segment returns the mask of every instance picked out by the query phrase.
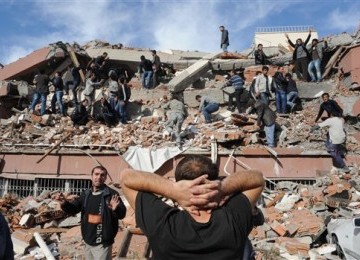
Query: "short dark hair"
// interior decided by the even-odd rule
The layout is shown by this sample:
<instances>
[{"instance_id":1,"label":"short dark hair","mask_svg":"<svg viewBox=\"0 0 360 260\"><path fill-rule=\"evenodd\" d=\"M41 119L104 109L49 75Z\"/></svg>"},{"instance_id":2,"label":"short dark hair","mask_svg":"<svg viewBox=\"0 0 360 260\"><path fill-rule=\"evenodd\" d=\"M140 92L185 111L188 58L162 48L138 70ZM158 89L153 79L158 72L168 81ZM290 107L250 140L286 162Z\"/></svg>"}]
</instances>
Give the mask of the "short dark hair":
<instances>
[{"instance_id":1,"label":"short dark hair","mask_svg":"<svg viewBox=\"0 0 360 260\"><path fill-rule=\"evenodd\" d=\"M213 163L212 163L211 159L205 156L193 154L194 155L186 155L179 163L176 168L175 173L175 181L186 180L194 180L202 175L207 174L209 180L216 180L219 174L217 166Z\"/></svg>"},{"instance_id":2,"label":"short dark hair","mask_svg":"<svg viewBox=\"0 0 360 260\"><path fill-rule=\"evenodd\" d=\"M324 96L328 96L329 98L329 93L326 92L322 94L321 96L323 99Z\"/></svg>"},{"instance_id":3,"label":"short dark hair","mask_svg":"<svg viewBox=\"0 0 360 260\"><path fill-rule=\"evenodd\" d=\"M142 54L140 57L141 60L144 60L145 58L144 54L143 56Z\"/></svg>"},{"instance_id":4,"label":"short dark hair","mask_svg":"<svg viewBox=\"0 0 360 260\"><path fill-rule=\"evenodd\" d=\"M196 95L195 97L196 101L198 98L201 98L201 95Z\"/></svg>"},{"instance_id":5,"label":"short dark hair","mask_svg":"<svg viewBox=\"0 0 360 260\"><path fill-rule=\"evenodd\" d=\"M264 45L260 43L257 45L257 47L262 46Z\"/></svg>"},{"instance_id":6,"label":"short dark hair","mask_svg":"<svg viewBox=\"0 0 360 260\"><path fill-rule=\"evenodd\" d=\"M154 54L156 54L156 50L152 50L150 51Z\"/></svg>"},{"instance_id":7,"label":"short dark hair","mask_svg":"<svg viewBox=\"0 0 360 260\"><path fill-rule=\"evenodd\" d=\"M262 69L262 71L265 70L269 71L269 67L267 66L263 66Z\"/></svg>"},{"instance_id":8,"label":"short dark hair","mask_svg":"<svg viewBox=\"0 0 360 260\"><path fill-rule=\"evenodd\" d=\"M218 27L220 28L226 28L222 25L220 26Z\"/></svg>"},{"instance_id":9,"label":"short dark hair","mask_svg":"<svg viewBox=\"0 0 360 260\"><path fill-rule=\"evenodd\" d=\"M103 52L103 55L106 56L109 54L107 52Z\"/></svg>"},{"instance_id":10,"label":"short dark hair","mask_svg":"<svg viewBox=\"0 0 360 260\"><path fill-rule=\"evenodd\" d=\"M91 174L92 175L96 169L98 169L104 171L106 174L107 176L108 172L107 169L104 167L100 165L96 166L92 169Z\"/></svg>"},{"instance_id":11,"label":"short dark hair","mask_svg":"<svg viewBox=\"0 0 360 260\"><path fill-rule=\"evenodd\" d=\"M125 78L124 77L120 77L119 80L121 84L124 84L125 82Z\"/></svg>"}]
</instances>

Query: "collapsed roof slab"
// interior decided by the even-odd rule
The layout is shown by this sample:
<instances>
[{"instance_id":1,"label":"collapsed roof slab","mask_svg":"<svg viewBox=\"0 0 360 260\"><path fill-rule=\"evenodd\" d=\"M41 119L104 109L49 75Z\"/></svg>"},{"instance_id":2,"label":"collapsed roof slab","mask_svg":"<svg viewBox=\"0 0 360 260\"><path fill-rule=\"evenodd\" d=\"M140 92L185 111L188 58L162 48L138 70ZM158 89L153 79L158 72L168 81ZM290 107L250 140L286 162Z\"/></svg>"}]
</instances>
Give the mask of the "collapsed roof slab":
<instances>
[{"instance_id":1,"label":"collapsed roof slab","mask_svg":"<svg viewBox=\"0 0 360 260\"><path fill-rule=\"evenodd\" d=\"M4 80L19 79L23 76L27 74L32 73L35 69L40 67L47 63L49 59L48 55L51 49L50 47L46 47L39 49L22 58L14 62L7 65L2 69L0 71L0 80Z\"/></svg>"},{"instance_id":2,"label":"collapsed roof slab","mask_svg":"<svg viewBox=\"0 0 360 260\"><path fill-rule=\"evenodd\" d=\"M122 49L100 48L90 48L86 49L87 54L94 58L107 51L109 59L115 61L122 62L130 67L133 71L137 71L138 66L140 62L140 56L144 55L146 59L152 60L151 50L139 49ZM196 52L175 51L172 53L168 53L157 51L157 55L159 56L162 63L172 64L178 69L184 69L190 66L208 53Z\"/></svg>"},{"instance_id":3,"label":"collapsed roof slab","mask_svg":"<svg viewBox=\"0 0 360 260\"><path fill-rule=\"evenodd\" d=\"M210 60L211 60L219 56L222 53L219 53L215 54L210 54L206 56L205 56L200 60L195 63L188 68L182 71L168 83L169 89L170 91L174 93L178 93L183 91L189 86L196 81L203 75L211 68Z\"/></svg>"}]
</instances>

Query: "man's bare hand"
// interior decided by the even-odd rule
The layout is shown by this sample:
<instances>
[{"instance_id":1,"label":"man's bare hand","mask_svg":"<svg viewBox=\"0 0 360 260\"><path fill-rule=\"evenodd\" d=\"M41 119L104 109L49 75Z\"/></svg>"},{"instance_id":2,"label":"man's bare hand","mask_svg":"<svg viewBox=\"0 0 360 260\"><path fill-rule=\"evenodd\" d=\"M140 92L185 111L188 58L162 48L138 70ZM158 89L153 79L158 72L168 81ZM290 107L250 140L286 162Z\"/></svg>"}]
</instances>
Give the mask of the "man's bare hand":
<instances>
[{"instance_id":1,"label":"man's bare hand","mask_svg":"<svg viewBox=\"0 0 360 260\"><path fill-rule=\"evenodd\" d=\"M114 212L119 205L120 203L120 197L117 195L113 195L110 201L108 207L109 205L109 208L113 210Z\"/></svg>"},{"instance_id":2,"label":"man's bare hand","mask_svg":"<svg viewBox=\"0 0 360 260\"><path fill-rule=\"evenodd\" d=\"M193 195L190 201L191 201L193 205L197 207L199 209L204 209L211 210L216 208L224 203L223 198L224 200L224 197L221 191L221 181L217 180L212 181L206 180L206 183L197 186L193 188Z\"/></svg>"},{"instance_id":3,"label":"man's bare hand","mask_svg":"<svg viewBox=\"0 0 360 260\"><path fill-rule=\"evenodd\" d=\"M289 35L286 33L285 32L285 36L288 40L289 39Z\"/></svg>"}]
</instances>

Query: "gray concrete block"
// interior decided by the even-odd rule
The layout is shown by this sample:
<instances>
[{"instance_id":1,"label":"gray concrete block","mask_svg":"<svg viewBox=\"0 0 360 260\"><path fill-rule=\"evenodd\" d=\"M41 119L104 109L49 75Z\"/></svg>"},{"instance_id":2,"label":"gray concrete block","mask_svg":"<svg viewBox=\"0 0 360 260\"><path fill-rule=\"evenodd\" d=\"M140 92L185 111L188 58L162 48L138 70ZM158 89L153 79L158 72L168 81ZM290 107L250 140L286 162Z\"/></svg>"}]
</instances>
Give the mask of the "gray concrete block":
<instances>
[{"instance_id":1,"label":"gray concrete block","mask_svg":"<svg viewBox=\"0 0 360 260\"><path fill-rule=\"evenodd\" d=\"M190 107L197 107L199 106L199 102L196 101L195 98L196 95L204 95L208 96L212 98L221 104L225 103L223 91L221 89L213 88L206 88L208 89L197 90L193 89L184 91L184 103Z\"/></svg>"},{"instance_id":2,"label":"gray concrete block","mask_svg":"<svg viewBox=\"0 0 360 260\"><path fill-rule=\"evenodd\" d=\"M333 85L332 83L327 81L325 82L314 83L310 82L302 82L298 81L297 83L297 87L299 92L299 97L302 98L307 99L311 99L318 98L314 96L320 92L320 91L329 92L333 91L336 87L334 83Z\"/></svg>"}]
</instances>

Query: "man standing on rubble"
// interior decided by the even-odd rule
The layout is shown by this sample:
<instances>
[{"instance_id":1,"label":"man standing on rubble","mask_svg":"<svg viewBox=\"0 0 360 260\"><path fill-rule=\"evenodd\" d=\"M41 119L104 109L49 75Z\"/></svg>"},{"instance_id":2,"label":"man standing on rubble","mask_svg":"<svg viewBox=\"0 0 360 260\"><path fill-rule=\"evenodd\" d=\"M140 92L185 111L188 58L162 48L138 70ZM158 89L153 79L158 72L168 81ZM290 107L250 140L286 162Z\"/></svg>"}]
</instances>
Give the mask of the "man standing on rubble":
<instances>
[{"instance_id":1,"label":"man standing on rubble","mask_svg":"<svg viewBox=\"0 0 360 260\"><path fill-rule=\"evenodd\" d=\"M228 49L229 43L229 35L228 30L226 30L224 26L219 26L219 29L221 33L221 42L220 46L223 51L224 52L228 52L227 47Z\"/></svg>"},{"instance_id":2,"label":"man standing on rubble","mask_svg":"<svg viewBox=\"0 0 360 260\"><path fill-rule=\"evenodd\" d=\"M152 62L150 60L146 59L144 55L141 55L140 59L141 61L139 67L139 72L141 76L141 80L142 84L145 89L150 89L152 85L151 82L151 81L153 74Z\"/></svg>"},{"instance_id":3,"label":"man standing on rubble","mask_svg":"<svg viewBox=\"0 0 360 260\"><path fill-rule=\"evenodd\" d=\"M275 129L276 115L274 111L270 109L268 105L263 103L259 100L257 100L254 105L253 105L256 111L257 117L257 125L261 127L264 127L265 132L267 141L267 146L271 147L275 147Z\"/></svg>"},{"instance_id":4,"label":"man standing on rubble","mask_svg":"<svg viewBox=\"0 0 360 260\"><path fill-rule=\"evenodd\" d=\"M83 238L85 242L85 252L87 260L105 260L112 259L112 244L114 243L114 239L118 231L118 220L124 218L126 213L126 209L120 197L118 192L108 187L105 183L108 173L106 169L102 166L97 166L93 168L91 175L92 183L92 187L84 191L79 198L71 202L67 201L62 194L57 195L57 199L60 203L63 210L70 214L76 214L81 211L81 230Z\"/></svg>"},{"instance_id":5,"label":"man standing on rubble","mask_svg":"<svg viewBox=\"0 0 360 260\"><path fill-rule=\"evenodd\" d=\"M66 81L65 86L65 93L68 94L70 87L68 86L72 85L71 89L73 96L73 102L76 104L78 104L77 91L79 86L81 82L80 69L80 67L73 66L70 68L70 72L74 80Z\"/></svg>"},{"instance_id":6,"label":"man standing on rubble","mask_svg":"<svg viewBox=\"0 0 360 260\"><path fill-rule=\"evenodd\" d=\"M322 96L323 102L320 106L320 108L317 116L315 120L315 123L319 120L322 115L324 111L326 111L328 115L328 117L330 117L332 116L330 115L335 113L341 116L342 116L343 112L342 108L341 108L335 100L329 99L329 94L327 93L323 93Z\"/></svg>"},{"instance_id":7,"label":"man standing on rubble","mask_svg":"<svg viewBox=\"0 0 360 260\"><path fill-rule=\"evenodd\" d=\"M163 109L168 110L167 115L168 119L165 125L165 130L170 136L174 134L176 140L176 144L177 146L181 146L181 139L180 134L182 125L184 121L188 114L187 110L183 102L182 102L176 98L175 94L171 94L171 100L162 106Z\"/></svg>"},{"instance_id":8,"label":"man standing on rubble","mask_svg":"<svg viewBox=\"0 0 360 260\"><path fill-rule=\"evenodd\" d=\"M155 88L159 83L159 81L161 70L161 64L160 57L157 55L156 50L152 50L151 52L153 57L152 63L153 69L153 86L151 87Z\"/></svg>"},{"instance_id":9,"label":"man standing on rubble","mask_svg":"<svg viewBox=\"0 0 360 260\"><path fill-rule=\"evenodd\" d=\"M237 172L219 180L217 166L213 164L210 158L200 155L186 155L178 164L175 171L176 183L159 175L128 169L121 173L121 183L122 189L131 207L135 209L136 222L147 237L155 259L242 259L247 238L253 226L252 217L252 210L260 196L264 186L264 180L261 172L253 170L248 170ZM158 194L176 202L181 207L171 207L154 194Z\"/></svg>"},{"instance_id":10,"label":"man standing on rubble","mask_svg":"<svg viewBox=\"0 0 360 260\"><path fill-rule=\"evenodd\" d=\"M90 77L86 81L86 85L84 90L83 93L85 97L88 101L88 106L87 110L91 113L91 111L95 97L95 89L100 87L102 85L103 81L97 82L97 79L95 73L92 73Z\"/></svg>"},{"instance_id":11,"label":"man standing on rubble","mask_svg":"<svg viewBox=\"0 0 360 260\"><path fill-rule=\"evenodd\" d=\"M286 32L285 35L286 39L287 38L289 44L294 48L293 57L293 61L295 61L295 66L296 73L299 79L301 79L304 81L308 81L308 67L309 59L310 55L306 47L311 37L311 29L309 29L309 33L307 38L306 39L304 43L301 38L297 39L295 44L290 40L289 36Z\"/></svg>"},{"instance_id":12,"label":"man standing on rubble","mask_svg":"<svg viewBox=\"0 0 360 260\"><path fill-rule=\"evenodd\" d=\"M258 75L256 78L255 84L255 88L256 98L261 100L264 104L268 105L269 103L269 97L271 97L270 88L272 82L272 78L268 75L269 67L267 66L263 66L262 69L262 74Z\"/></svg>"},{"instance_id":13,"label":"man standing on rubble","mask_svg":"<svg viewBox=\"0 0 360 260\"><path fill-rule=\"evenodd\" d=\"M236 109L233 106L233 100L235 96L235 103L239 113L243 112L242 111L241 106L240 108L241 96L244 90L244 82L243 78L236 74L235 70L231 70L230 72L230 76L231 78L226 82L225 86L231 86L234 88L234 92L229 94L228 110L233 111Z\"/></svg>"},{"instance_id":14,"label":"man standing on rubble","mask_svg":"<svg viewBox=\"0 0 360 260\"><path fill-rule=\"evenodd\" d=\"M41 99L41 116L45 114L46 110L46 104L47 96L49 93L49 84L50 80L48 76L45 74L43 70L36 72L33 82L36 85L35 90L33 94L33 99L30 107L32 111L35 111L35 107L40 99Z\"/></svg>"},{"instance_id":15,"label":"man standing on rubble","mask_svg":"<svg viewBox=\"0 0 360 260\"><path fill-rule=\"evenodd\" d=\"M329 118L322 122L316 125L311 128L311 132L324 127L328 127L329 128L327 136L327 139L325 144L328 151L333 159L333 165L338 168L342 172L349 172L349 169L344 162L342 150L342 146L345 141L346 135L344 129L344 120L338 112L332 112Z\"/></svg>"}]
</instances>

